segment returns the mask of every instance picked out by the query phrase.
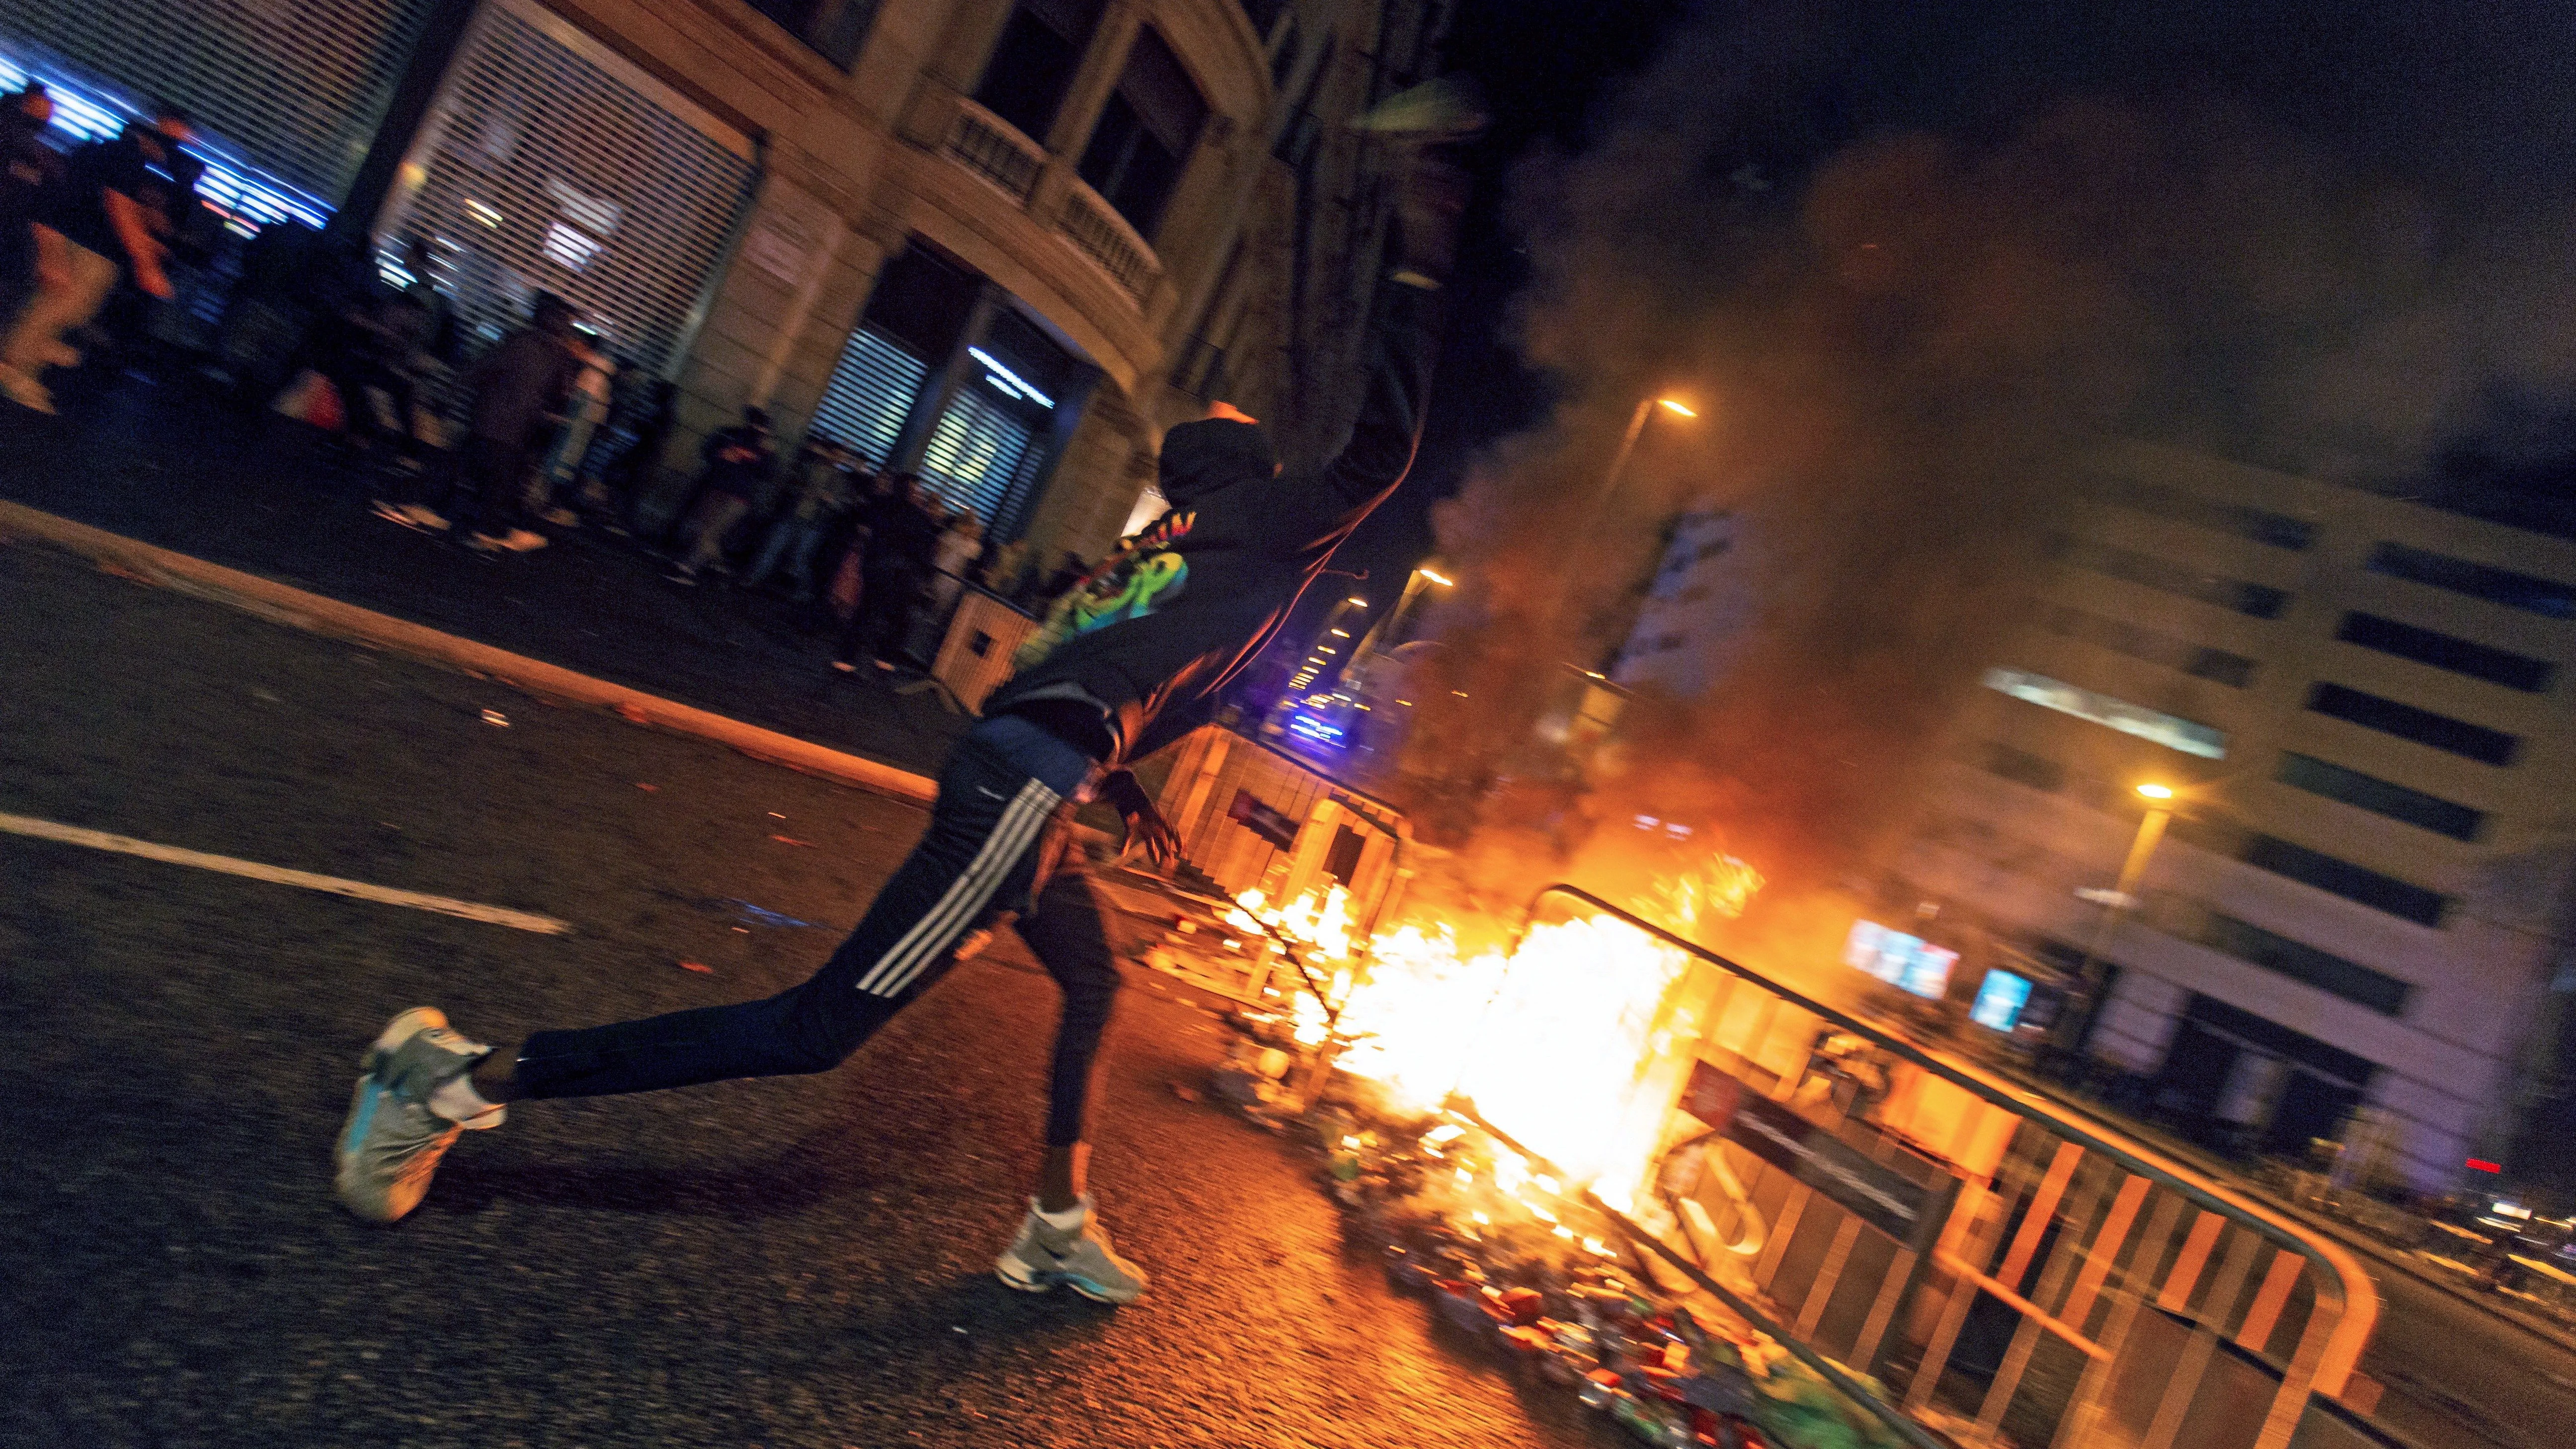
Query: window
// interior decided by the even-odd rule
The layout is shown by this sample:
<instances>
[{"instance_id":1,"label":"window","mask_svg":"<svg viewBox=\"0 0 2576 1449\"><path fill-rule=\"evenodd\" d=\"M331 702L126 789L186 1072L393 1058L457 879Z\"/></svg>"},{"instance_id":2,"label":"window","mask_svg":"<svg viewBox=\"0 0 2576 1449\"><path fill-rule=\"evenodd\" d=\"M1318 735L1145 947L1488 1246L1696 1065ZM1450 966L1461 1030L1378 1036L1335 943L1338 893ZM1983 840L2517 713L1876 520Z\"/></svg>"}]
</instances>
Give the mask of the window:
<instances>
[{"instance_id":1,"label":"window","mask_svg":"<svg viewBox=\"0 0 2576 1449\"><path fill-rule=\"evenodd\" d=\"M2063 766L2052 760L1997 742L1989 742L1982 765L1989 773L2046 793L2054 793L2063 788L2066 776Z\"/></svg>"},{"instance_id":2,"label":"window","mask_svg":"<svg viewBox=\"0 0 2576 1449\"><path fill-rule=\"evenodd\" d=\"M2282 589L2198 571L2171 561L2086 540L2060 537L2051 552L2061 563L2206 602L2257 618L2275 619L2283 612L2291 595Z\"/></svg>"},{"instance_id":3,"label":"window","mask_svg":"<svg viewBox=\"0 0 2576 1449\"><path fill-rule=\"evenodd\" d=\"M2236 688L2244 688L2253 676L2256 662L2250 658L2070 607L2056 610L2049 623L2053 633L2090 642L2113 651L2175 668L2184 673Z\"/></svg>"},{"instance_id":4,"label":"window","mask_svg":"<svg viewBox=\"0 0 2576 1449\"><path fill-rule=\"evenodd\" d=\"M2226 757L2224 731L2023 670L1997 667L1986 672L1985 686L2018 699L2095 723L2186 753L2214 760Z\"/></svg>"},{"instance_id":5,"label":"window","mask_svg":"<svg viewBox=\"0 0 2576 1449\"><path fill-rule=\"evenodd\" d=\"M2437 587L2552 618L2576 619L2576 586L2457 559L2384 541L2375 547L2366 567L2372 572Z\"/></svg>"},{"instance_id":6,"label":"window","mask_svg":"<svg viewBox=\"0 0 2576 1449\"><path fill-rule=\"evenodd\" d=\"M899 441L905 422L928 377L928 364L875 327L863 327L852 334L815 411L815 426L846 442L873 465L882 465Z\"/></svg>"},{"instance_id":7,"label":"window","mask_svg":"<svg viewBox=\"0 0 2576 1449\"><path fill-rule=\"evenodd\" d=\"M1101 16L1102 0L1024 0L1012 10L972 99L1043 145L1071 80Z\"/></svg>"},{"instance_id":8,"label":"window","mask_svg":"<svg viewBox=\"0 0 2576 1449\"><path fill-rule=\"evenodd\" d=\"M2340 640L2526 692L2545 691L2554 671L2550 663L2370 614L2357 612L2345 614L2336 636Z\"/></svg>"},{"instance_id":9,"label":"window","mask_svg":"<svg viewBox=\"0 0 2576 1449\"><path fill-rule=\"evenodd\" d=\"M1150 26L1139 33L1117 87L1108 102L1078 165L1078 174L1141 235L1150 239L1209 114L1204 100L1170 48Z\"/></svg>"},{"instance_id":10,"label":"window","mask_svg":"<svg viewBox=\"0 0 2576 1449\"><path fill-rule=\"evenodd\" d=\"M2254 507L2221 503L2166 485L2108 478L2099 481L2102 497L2130 509L2234 535L2279 548L2303 551L2312 545L2316 529L2312 523Z\"/></svg>"},{"instance_id":11,"label":"window","mask_svg":"<svg viewBox=\"0 0 2576 1449\"><path fill-rule=\"evenodd\" d=\"M2482 830L2485 813L2297 752L2283 754L2274 779L2292 787L2463 841L2476 841Z\"/></svg>"},{"instance_id":12,"label":"window","mask_svg":"<svg viewBox=\"0 0 2576 1449\"><path fill-rule=\"evenodd\" d=\"M2518 752L2518 737L2339 685L2320 683L2312 688L2307 706L2310 710L2499 767L2511 764Z\"/></svg>"},{"instance_id":13,"label":"window","mask_svg":"<svg viewBox=\"0 0 2576 1449\"><path fill-rule=\"evenodd\" d=\"M2426 926L2440 927L2448 904L2447 896L2269 835L2257 834L2248 837L2240 858L2247 864Z\"/></svg>"},{"instance_id":14,"label":"window","mask_svg":"<svg viewBox=\"0 0 2576 1449\"><path fill-rule=\"evenodd\" d=\"M876 0L751 0L752 6L845 71L854 63L877 7Z\"/></svg>"},{"instance_id":15,"label":"window","mask_svg":"<svg viewBox=\"0 0 2576 1449\"><path fill-rule=\"evenodd\" d=\"M2194 938L2202 945L2260 966L2391 1017L2401 1015L2411 992L2409 984L2378 971L2215 911L2207 912Z\"/></svg>"}]
</instances>

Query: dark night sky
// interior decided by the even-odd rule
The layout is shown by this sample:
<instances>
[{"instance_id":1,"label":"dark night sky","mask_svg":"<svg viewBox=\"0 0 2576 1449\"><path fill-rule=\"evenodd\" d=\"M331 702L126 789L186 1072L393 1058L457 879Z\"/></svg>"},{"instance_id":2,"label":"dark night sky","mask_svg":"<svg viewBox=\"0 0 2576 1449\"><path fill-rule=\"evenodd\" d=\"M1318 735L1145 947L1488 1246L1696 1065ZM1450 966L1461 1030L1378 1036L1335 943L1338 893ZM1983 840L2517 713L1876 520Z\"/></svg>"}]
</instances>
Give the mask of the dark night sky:
<instances>
[{"instance_id":1,"label":"dark night sky","mask_svg":"<svg viewBox=\"0 0 2576 1449\"><path fill-rule=\"evenodd\" d=\"M1696 4L1683 0L1618 0L1582 7L1551 0L1468 0L1450 42L1450 65L1485 84L1497 123L1472 160L1480 182L1453 296L1454 320L1417 478L1344 548L1341 566L1370 568L1372 595L1391 601L1407 568L1431 549L1430 510L1487 444L1545 419L1552 383L1518 365L1510 309L1527 271L1504 218L1512 168L1545 149L1577 154L1617 101L1618 85L1690 26L1735 25L1770 38L1735 51L1755 77L1741 129L1743 152L1709 168L1713 187L1741 157L1755 157L1791 197L1805 168L1851 141L1895 129L1929 129L1974 142L2068 97L2195 97L2240 106L2356 165L2420 189L2467 225L2562 207L2576 172L2576 9L2542 0L2313 0L2109 0Z\"/></svg>"}]
</instances>

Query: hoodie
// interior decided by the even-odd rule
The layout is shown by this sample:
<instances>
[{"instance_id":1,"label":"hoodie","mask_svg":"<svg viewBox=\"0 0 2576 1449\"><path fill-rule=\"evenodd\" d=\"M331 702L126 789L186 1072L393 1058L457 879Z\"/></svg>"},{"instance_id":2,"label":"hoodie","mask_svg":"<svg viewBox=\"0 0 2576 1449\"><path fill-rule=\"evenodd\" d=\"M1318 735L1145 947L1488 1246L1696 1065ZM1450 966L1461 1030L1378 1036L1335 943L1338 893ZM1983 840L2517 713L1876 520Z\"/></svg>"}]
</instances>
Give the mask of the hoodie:
<instances>
[{"instance_id":1,"label":"hoodie","mask_svg":"<svg viewBox=\"0 0 2576 1449\"><path fill-rule=\"evenodd\" d=\"M1113 768L1143 758L1204 720L1218 692L1268 641L1340 543L1407 475L1418 440L1435 341L1432 296L1411 286L1386 284L1368 344L1366 388L1347 441L1329 461L1281 469L1260 427L1237 421L1207 418L1168 430L1157 469L1169 510L1104 561L1058 603L1014 660L1017 671L986 703L983 712L1100 719L1103 733L1078 741Z\"/></svg>"}]
</instances>

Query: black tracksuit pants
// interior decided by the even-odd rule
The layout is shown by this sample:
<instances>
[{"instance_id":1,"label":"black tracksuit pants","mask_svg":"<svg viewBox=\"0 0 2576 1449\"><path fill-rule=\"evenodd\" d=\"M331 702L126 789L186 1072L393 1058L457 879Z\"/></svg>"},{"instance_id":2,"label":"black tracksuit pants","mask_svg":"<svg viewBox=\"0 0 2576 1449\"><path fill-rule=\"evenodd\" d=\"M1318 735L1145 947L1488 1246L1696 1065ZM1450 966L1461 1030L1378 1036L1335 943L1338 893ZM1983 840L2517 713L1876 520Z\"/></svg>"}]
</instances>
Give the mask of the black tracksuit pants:
<instances>
[{"instance_id":1,"label":"black tracksuit pants","mask_svg":"<svg viewBox=\"0 0 2576 1449\"><path fill-rule=\"evenodd\" d=\"M1081 1142L1093 1063L1120 982L1090 883L1078 869L1053 869L1064 843L1053 821L1090 782L1096 766L1081 752L1016 715L984 720L954 751L942 772L929 829L842 945L811 979L772 998L585 1029L540 1032L526 1039L516 1065L516 1085L526 1098L610 1095L738 1078L823 1072L837 1065L951 969L959 939L996 913L1014 913L1016 929L1062 990L1045 1139L1051 1147Z\"/></svg>"}]
</instances>

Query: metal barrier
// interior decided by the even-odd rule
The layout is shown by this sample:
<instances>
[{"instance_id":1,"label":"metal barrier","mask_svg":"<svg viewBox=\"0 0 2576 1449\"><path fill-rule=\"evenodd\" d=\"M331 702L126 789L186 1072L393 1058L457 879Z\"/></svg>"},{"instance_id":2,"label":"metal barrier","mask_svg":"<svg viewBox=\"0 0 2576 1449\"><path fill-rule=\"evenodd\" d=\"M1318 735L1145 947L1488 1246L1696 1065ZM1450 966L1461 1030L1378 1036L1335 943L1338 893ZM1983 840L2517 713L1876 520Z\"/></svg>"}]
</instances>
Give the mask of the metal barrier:
<instances>
[{"instance_id":1,"label":"metal barrier","mask_svg":"<svg viewBox=\"0 0 2576 1449\"><path fill-rule=\"evenodd\" d=\"M1684 1104L1708 1129L1666 1147L1659 1229L1619 1220L1698 1286L1728 1301L1914 1443L1928 1421L1969 1442L2141 1449L2261 1449L2389 1442L2351 1413L2313 1399L2342 1393L2375 1326L2379 1301L2369 1276L2346 1249L2282 1220L2187 1169L1997 1077L1800 994L1572 886L1555 885L1532 900L1531 923L1551 899L1626 922L1703 965L1704 1027ZM1875 1375L1884 1396L1851 1375Z\"/></svg>"}]
</instances>

